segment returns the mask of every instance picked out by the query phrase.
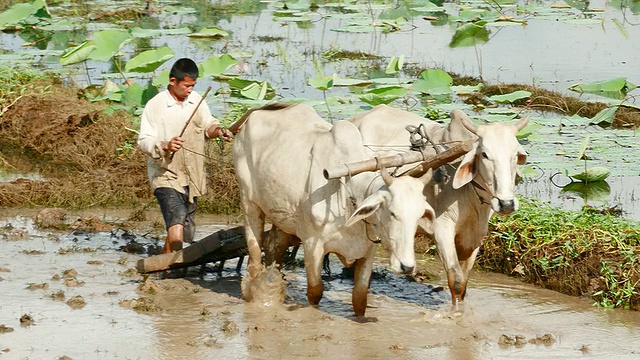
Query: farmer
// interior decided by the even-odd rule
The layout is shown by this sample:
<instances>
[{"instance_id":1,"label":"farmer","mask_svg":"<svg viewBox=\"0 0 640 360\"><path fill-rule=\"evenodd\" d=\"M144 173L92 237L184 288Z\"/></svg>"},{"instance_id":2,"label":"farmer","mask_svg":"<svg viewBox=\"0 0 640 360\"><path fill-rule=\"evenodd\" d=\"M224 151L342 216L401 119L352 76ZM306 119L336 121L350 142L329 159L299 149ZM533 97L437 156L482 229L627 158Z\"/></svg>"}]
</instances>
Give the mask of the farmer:
<instances>
[{"instance_id":1,"label":"farmer","mask_svg":"<svg viewBox=\"0 0 640 360\"><path fill-rule=\"evenodd\" d=\"M147 171L151 187L158 202L163 216L167 231L164 249L164 253L181 250L184 242L192 242L195 234L194 216L196 209L196 198L207 191L204 161L204 149L206 140L218 137L226 141L232 140L232 133L223 127L213 118L207 105L199 94L193 90L200 71L193 60L184 57L175 62L170 71L168 88L157 94L146 104L142 114L138 145L142 151L148 155L148 167Z\"/></svg>"}]
</instances>

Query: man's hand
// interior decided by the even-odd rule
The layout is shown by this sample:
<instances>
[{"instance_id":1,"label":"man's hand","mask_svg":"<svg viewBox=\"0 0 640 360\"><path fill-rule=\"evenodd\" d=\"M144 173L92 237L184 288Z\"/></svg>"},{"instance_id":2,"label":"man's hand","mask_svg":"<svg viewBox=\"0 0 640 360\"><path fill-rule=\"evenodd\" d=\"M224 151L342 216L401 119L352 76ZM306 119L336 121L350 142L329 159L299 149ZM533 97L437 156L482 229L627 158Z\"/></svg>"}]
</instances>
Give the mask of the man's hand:
<instances>
[{"instance_id":1,"label":"man's hand","mask_svg":"<svg viewBox=\"0 0 640 360\"><path fill-rule=\"evenodd\" d=\"M232 140L233 139L233 135L231 131L228 129L224 128L220 128L221 132L220 136L219 137L223 140L228 142Z\"/></svg>"},{"instance_id":2,"label":"man's hand","mask_svg":"<svg viewBox=\"0 0 640 360\"><path fill-rule=\"evenodd\" d=\"M233 139L233 135L231 131L220 126L216 125L212 125L212 129L209 130L208 133L209 138L213 138L218 137L225 141L230 141Z\"/></svg>"},{"instance_id":3,"label":"man's hand","mask_svg":"<svg viewBox=\"0 0 640 360\"><path fill-rule=\"evenodd\" d=\"M183 140L181 137L175 136L177 137L174 137L169 141L162 142L161 145L162 150L166 153L174 153L182 148L183 144Z\"/></svg>"}]
</instances>

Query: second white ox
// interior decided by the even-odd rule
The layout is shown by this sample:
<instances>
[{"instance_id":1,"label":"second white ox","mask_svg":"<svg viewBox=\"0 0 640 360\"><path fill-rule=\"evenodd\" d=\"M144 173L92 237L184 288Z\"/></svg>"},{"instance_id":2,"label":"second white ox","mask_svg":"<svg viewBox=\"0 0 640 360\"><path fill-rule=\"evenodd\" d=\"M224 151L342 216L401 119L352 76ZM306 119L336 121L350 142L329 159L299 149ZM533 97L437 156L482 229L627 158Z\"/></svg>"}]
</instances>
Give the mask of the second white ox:
<instances>
[{"instance_id":1,"label":"second white ox","mask_svg":"<svg viewBox=\"0 0 640 360\"><path fill-rule=\"evenodd\" d=\"M369 155L363 145L360 133L350 121L339 121L333 126L319 117L313 108L306 105L274 104L251 110L243 117L247 121L234 140L233 156L240 188L241 203L245 218L245 235L249 250L248 274L253 279L261 272L261 255L265 218L269 219L279 231L300 238L304 251L304 260L307 276L307 299L314 306L322 299L323 289L321 276L323 256L327 253L336 253L345 266L355 265L352 304L356 316L364 316L367 304L367 296L377 238L389 253L391 266L395 272L412 273L415 267L414 238L420 218L427 230L431 233L430 219L434 219L434 213L423 194L423 188L430 178L430 173L419 179L408 177L393 178L387 173L367 172L342 179L326 180L321 172L328 166L367 159Z\"/></svg>"},{"instance_id":2,"label":"second white ox","mask_svg":"<svg viewBox=\"0 0 640 360\"><path fill-rule=\"evenodd\" d=\"M354 118L352 122L357 125L363 137L363 143L377 152L409 151L409 133L404 129L408 125L417 126L423 122L428 137L436 144L476 138L473 147L456 166L446 165L446 174L436 174L433 181L424 188L428 201L434 208L437 217L433 225L433 236L448 278L448 283L454 306L464 298L469 275L481 244L488 231L488 221L494 212L503 215L511 213L518 208L515 190L516 165L525 163L527 155L515 136L527 123L527 119L522 119L515 124L475 125L464 112L457 110L451 111L451 122L445 127L406 111L380 104L369 111ZM453 178L450 182L439 179L450 177L453 172Z\"/></svg>"}]
</instances>

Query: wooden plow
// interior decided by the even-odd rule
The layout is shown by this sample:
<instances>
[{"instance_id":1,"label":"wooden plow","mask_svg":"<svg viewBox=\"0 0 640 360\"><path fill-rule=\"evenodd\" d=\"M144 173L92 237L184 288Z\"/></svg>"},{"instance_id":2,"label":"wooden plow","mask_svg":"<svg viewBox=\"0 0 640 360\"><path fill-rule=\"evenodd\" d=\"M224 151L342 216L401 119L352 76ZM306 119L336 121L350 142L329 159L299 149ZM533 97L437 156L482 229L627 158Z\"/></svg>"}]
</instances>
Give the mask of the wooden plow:
<instances>
[{"instance_id":1,"label":"wooden plow","mask_svg":"<svg viewBox=\"0 0 640 360\"><path fill-rule=\"evenodd\" d=\"M172 253L156 255L141 259L137 263L137 270L143 274L202 265L215 262L220 262L217 274L221 274L224 261L230 259L239 258L236 270L239 273L243 258L248 252L243 226L238 226L215 232L198 241L192 243L183 249ZM431 168L437 168L458 158L471 150L474 140L452 142L449 148L433 156L428 156L420 151L411 151L404 153L390 156L378 157L363 161L346 164L341 164L323 170L323 174L326 179L334 179L346 176L352 176L363 172L379 170L383 168L396 167L417 163L417 165L398 175L407 175L418 177L425 173ZM264 235L266 237L269 231L266 231Z\"/></svg>"},{"instance_id":2,"label":"wooden plow","mask_svg":"<svg viewBox=\"0 0 640 360\"><path fill-rule=\"evenodd\" d=\"M200 240L194 242L180 251L152 256L138 260L136 268L141 273L152 273L172 269L176 269L206 264L206 263L222 261L235 258L240 258L237 272L242 263L242 259L248 251L244 234L244 230L242 226L226 229L220 230Z\"/></svg>"}]
</instances>

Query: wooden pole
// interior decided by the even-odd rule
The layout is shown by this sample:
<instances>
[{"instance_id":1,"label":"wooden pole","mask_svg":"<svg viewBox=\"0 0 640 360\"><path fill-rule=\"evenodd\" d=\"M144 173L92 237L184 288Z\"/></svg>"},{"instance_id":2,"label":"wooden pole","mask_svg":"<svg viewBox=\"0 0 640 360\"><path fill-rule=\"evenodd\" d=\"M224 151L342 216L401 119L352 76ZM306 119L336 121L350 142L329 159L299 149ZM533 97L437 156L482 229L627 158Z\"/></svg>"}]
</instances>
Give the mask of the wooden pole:
<instances>
[{"instance_id":1,"label":"wooden pole","mask_svg":"<svg viewBox=\"0 0 640 360\"><path fill-rule=\"evenodd\" d=\"M323 172L325 179L334 179L349 175L351 176L368 171L376 171L385 168L401 166L422 161L419 165L403 174L409 174L413 176L421 171L423 175L429 168L437 167L457 158L470 150L475 140L468 140L463 142L459 141L453 143L454 145L440 154L427 158L422 152L414 151L383 157L375 157L371 159L347 164L342 164L329 168L324 169Z\"/></svg>"},{"instance_id":2,"label":"wooden pole","mask_svg":"<svg viewBox=\"0 0 640 360\"><path fill-rule=\"evenodd\" d=\"M179 137L182 137L193 117L194 117L198 110L201 104L204 100L211 89L211 86L208 86L208 87L201 97L200 101L198 103L195 108L186 122L179 135ZM175 153L171 153L170 158L173 159Z\"/></svg>"},{"instance_id":3,"label":"wooden pole","mask_svg":"<svg viewBox=\"0 0 640 360\"><path fill-rule=\"evenodd\" d=\"M418 151L411 151L404 153L382 157L377 156L371 159L362 161L345 164L344 163L330 168L324 168L323 173L325 179L334 179L349 175L353 176L360 173L370 171L375 171L383 168L394 167L417 162L425 160L424 155Z\"/></svg>"},{"instance_id":4,"label":"wooden pole","mask_svg":"<svg viewBox=\"0 0 640 360\"><path fill-rule=\"evenodd\" d=\"M415 167L404 172L399 176L407 175L415 177L419 177L426 173L430 169L439 167L452 161L465 154L471 150L475 141L474 139L463 141L461 141L443 152L429 158Z\"/></svg>"}]
</instances>

